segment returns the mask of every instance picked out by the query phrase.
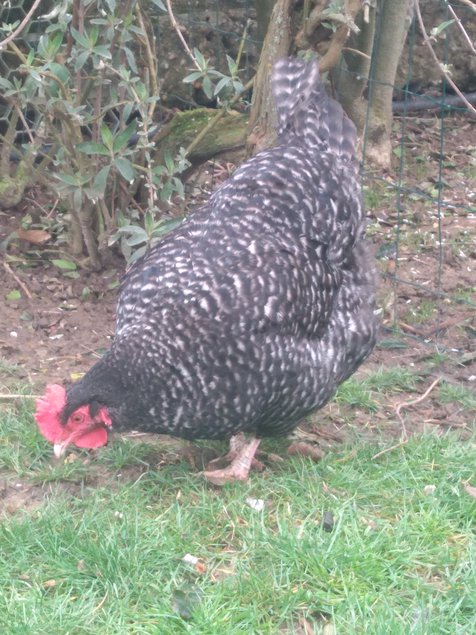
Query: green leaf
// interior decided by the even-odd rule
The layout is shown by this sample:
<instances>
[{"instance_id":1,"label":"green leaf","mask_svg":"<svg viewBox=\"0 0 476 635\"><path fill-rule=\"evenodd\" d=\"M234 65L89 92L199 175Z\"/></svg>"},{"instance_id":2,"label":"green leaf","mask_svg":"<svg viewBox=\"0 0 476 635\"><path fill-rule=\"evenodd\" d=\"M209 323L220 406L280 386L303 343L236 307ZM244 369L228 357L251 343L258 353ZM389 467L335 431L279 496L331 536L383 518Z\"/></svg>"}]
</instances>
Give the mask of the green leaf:
<instances>
[{"instance_id":1,"label":"green leaf","mask_svg":"<svg viewBox=\"0 0 476 635\"><path fill-rule=\"evenodd\" d=\"M195 48L193 50L193 54L198 65L201 70L202 68L202 70L207 68L207 61L199 49Z\"/></svg>"},{"instance_id":2,"label":"green leaf","mask_svg":"<svg viewBox=\"0 0 476 635\"><path fill-rule=\"evenodd\" d=\"M164 154L164 160L167 170L170 174L173 174L175 165L172 157L168 151L167 150Z\"/></svg>"},{"instance_id":3,"label":"green leaf","mask_svg":"<svg viewBox=\"0 0 476 635\"><path fill-rule=\"evenodd\" d=\"M154 218L151 212L147 211L144 216L144 226L147 236L151 235L152 232L154 228Z\"/></svg>"},{"instance_id":4,"label":"green leaf","mask_svg":"<svg viewBox=\"0 0 476 635\"><path fill-rule=\"evenodd\" d=\"M191 83L202 77L202 73L198 71L194 71L188 75L184 78L182 79L183 83Z\"/></svg>"},{"instance_id":5,"label":"green leaf","mask_svg":"<svg viewBox=\"0 0 476 635\"><path fill-rule=\"evenodd\" d=\"M130 257L128 260L128 265L130 266L131 265L145 254L147 250L147 246L143 246L136 250L134 252Z\"/></svg>"},{"instance_id":6,"label":"green leaf","mask_svg":"<svg viewBox=\"0 0 476 635\"><path fill-rule=\"evenodd\" d=\"M71 25L70 30L70 31L75 41L85 48L89 50L91 48L91 44L88 38L83 34L82 34L76 29L72 26Z\"/></svg>"},{"instance_id":7,"label":"green leaf","mask_svg":"<svg viewBox=\"0 0 476 635\"><path fill-rule=\"evenodd\" d=\"M172 180L173 185L178 195L182 198L184 198L184 186L182 182L179 178L175 177Z\"/></svg>"},{"instance_id":8,"label":"green leaf","mask_svg":"<svg viewBox=\"0 0 476 635\"><path fill-rule=\"evenodd\" d=\"M147 242L148 238L147 234L143 231L143 235L141 236L137 235L135 236L131 236L126 239L127 244L132 247L133 246L139 245L145 242Z\"/></svg>"},{"instance_id":9,"label":"green leaf","mask_svg":"<svg viewBox=\"0 0 476 635\"><path fill-rule=\"evenodd\" d=\"M88 189L88 196L91 198L103 198L106 190L107 182L111 166L107 165L100 170L97 174L94 180L92 187Z\"/></svg>"},{"instance_id":10,"label":"green leaf","mask_svg":"<svg viewBox=\"0 0 476 635\"><path fill-rule=\"evenodd\" d=\"M443 31L449 26L455 22L455 21L456 20L452 19L443 22L439 25L431 30L431 35L434 37L438 36Z\"/></svg>"},{"instance_id":11,"label":"green leaf","mask_svg":"<svg viewBox=\"0 0 476 635\"><path fill-rule=\"evenodd\" d=\"M170 182L166 182L160 192L160 199L164 201L169 201L173 193L173 187L171 183Z\"/></svg>"},{"instance_id":12,"label":"green leaf","mask_svg":"<svg viewBox=\"0 0 476 635\"><path fill-rule=\"evenodd\" d=\"M21 299L21 292L15 289L6 294L6 299L12 301Z\"/></svg>"},{"instance_id":13,"label":"green leaf","mask_svg":"<svg viewBox=\"0 0 476 635\"><path fill-rule=\"evenodd\" d=\"M73 262L68 260L60 259L54 259L50 261L50 262L58 268L63 270L74 271L77 269L77 265Z\"/></svg>"},{"instance_id":14,"label":"green leaf","mask_svg":"<svg viewBox=\"0 0 476 635\"><path fill-rule=\"evenodd\" d=\"M129 102L125 104L122 114L122 118L126 123L129 119L135 106L135 104L131 102Z\"/></svg>"},{"instance_id":15,"label":"green leaf","mask_svg":"<svg viewBox=\"0 0 476 635\"><path fill-rule=\"evenodd\" d=\"M101 45L97 45L99 46L95 46L92 52L97 55L105 59L112 59L112 56L110 51L108 47Z\"/></svg>"},{"instance_id":16,"label":"green leaf","mask_svg":"<svg viewBox=\"0 0 476 635\"><path fill-rule=\"evenodd\" d=\"M110 152L106 146L100 143L92 142L88 141L86 142L82 142L76 145L76 149L84 153L93 155L97 154L105 156L109 156Z\"/></svg>"},{"instance_id":17,"label":"green leaf","mask_svg":"<svg viewBox=\"0 0 476 635\"><path fill-rule=\"evenodd\" d=\"M227 86L231 78L225 77L219 81L215 87L214 92L215 96L219 94L221 90Z\"/></svg>"},{"instance_id":18,"label":"green leaf","mask_svg":"<svg viewBox=\"0 0 476 635\"><path fill-rule=\"evenodd\" d=\"M244 88L243 84L242 83L238 78L237 80L233 80L233 86L235 93L240 94L243 92Z\"/></svg>"},{"instance_id":19,"label":"green leaf","mask_svg":"<svg viewBox=\"0 0 476 635\"><path fill-rule=\"evenodd\" d=\"M145 234L144 229L138 225L128 225L120 227L117 231L119 232L117 233L128 234L135 234L144 236Z\"/></svg>"},{"instance_id":20,"label":"green leaf","mask_svg":"<svg viewBox=\"0 0 476 635\"><path fill-rule=\"evenodd\" d=\"M122 46L122 51L125 53L127 60L129 66L134 73L138 74L138 70L134 54L130 48L126 46Z\"/></svg>"},{"instance_id":21,"label":"green leaf","mask_svg":"<svg viewBox=\"0 0 476 635\"><path fill-rule=\"evenodd\" d=\"M99 33L99 31L97 25L93 25L91 29L89 30L88 35L88 39L90 43L94 46L96 51L96 44L98 39Z\"/></svg>"},{"instance_id":22,"label":"green leaf","mask_svg":"<svg viewBox=\"0 0 476 635\"><path fill-rule=\"evenodd\" d=\"M135 134L137 127L137 121L133 120L129 125L114 138L113 145L113 151L116 153L120 152L128 143L131 137Z\"/></svg>"},{"instance_id":23,"label":"green leaf","mask_svg":"<svg viewBox=\"0 0 476 635\"><path fill-rule=\"evenodd\" d=\"M29 76L36 81L41 84L43 83L43 79L41 75L35 70L31 68L30 70L29 68Z\"/></svg>"},{"instance_id":24,"label":"green leaf","mask_svg":"<svg viewBox=\"0 0 476 635\"><path fill-rule=\"evenodd\" d=\"M167 11L167 10L162 0L152 0L152 3L156 6L161 10L165 12Z\"/></svg>"},{"instance_id":25,"label":"green leaf","mask_svg":"<svg viewBox=\"0 0 476 635\"><path fill-rule=\"evenodd\" d=\"M80 179L78 175L72 175L65 173L58 173L56 176L59 180L68 185L77 186L81 185L82 184Z\"/></svg>"},{"instance_id":26,"label":"green leaf","mask_svg":"<svg viewBox=\"0 0 476 635\"><path fill-rule=\"evenodd\" d=\"M73 201L74 209L79 212L79 210L81 210L83 203L83 193L82 189L78 187L73 193Z\"/></svg>"},{"instance_id":27,"label":"green leaf","mask_svg":"<svg viewBox=\"0 0 476 635\"><path fill-rule=\"evenodd\" d=\"M91 51L88 50L81 52L76 58L74 67L76 71L80 70L84 65L87 60L90 56L90 52Z\"/></svg>"},{"instance_id":28,"label":"green leaf","mask_svg":"<svg viewBox=\"0 0 476 635\"><path fill-rule=\"evenodd\" d=\"M135 172L132 163L127 159L123 157L117 157L114 161L114 165L122 177L129 183L133 181L135 177Z\"/></svg>"},{"instance_id":29,"label":"green leaf","mask_svg":"<svg viewBox=\"0 0 476 635\"><path fill-rule=\"evenodd\" d=\"M1 87L7 90L11 90L15 88L14 87L12 83L6 79L1 77L0 78L0 87Z\"/></svg>"},{"instance_id":30,"label":"green leaf","mask_svg":"<svg viewBox=\"0 0 476 635\"><path fill-rule=\"evenodd\" d=\"M213 86L212 82L208 76L204 76L203 81L202 88L206 96L210 99L212 99L213 95Z\"/></svg>"},{"instance_id":31,"label":"green leaf","mask_svg":"<svg viewBox=\"0 0 476 635\"><path fill-rule=\"evenodd\" d=\"M37 50L39 55L44 59L48 59L49 55L48 54L48 49L50 41L48 36L44 34L39 37L38 46Z\"/></svg>"},{"instance_id":32,"label":"green leaf","mask_svg":"<svg viewBox=\"0 0 476 635\"><path fill-rule=\"evenodd\" d=\"M151 234L151 238L158 238L168 233L177 227L183 222L183 218L179 217L180 218L175 218L160 222L160 225L155 227Z\"/></svg>"},{"instance_id":33,"label":"green leaf","mask_svg":"<svg viewBox=\"0 0 476 635\"><path fill-rule=\"evenodd\" d=\"M228 55L226 55L227 63L229 70L230 74L233 78L237 73L237 66L235 60Z\"/></svg>"},{"instance_id":34,"label":"green leaf","mask_svg":"<svg viewBox=\"0 0 476 635\"><path fill-rule=\"evenodd\" d=\"M113 149L113 136L110 130L106 124L102 124L100 130L102 140L104 144L108 149L112 151Z\"/></svg>"}]
</instances>

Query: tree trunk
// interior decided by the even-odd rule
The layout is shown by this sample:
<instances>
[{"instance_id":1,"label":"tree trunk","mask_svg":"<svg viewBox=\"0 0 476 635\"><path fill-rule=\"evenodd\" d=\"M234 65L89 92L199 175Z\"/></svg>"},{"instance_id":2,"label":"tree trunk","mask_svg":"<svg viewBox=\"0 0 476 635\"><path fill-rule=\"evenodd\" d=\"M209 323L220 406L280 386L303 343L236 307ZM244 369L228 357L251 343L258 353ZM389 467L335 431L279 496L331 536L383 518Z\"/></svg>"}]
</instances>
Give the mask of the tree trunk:
<instances>
[{"instance_id":1,"label":"tree trunk","mask_svg":"<svg viewBox=\"0 0 476 635\"><path fill-rule=\"evenodd\" d=\"M348 42L348 48L344 51L339 67L332 69L331 74L332 83L336 87L338 99L346 112L355 124L360 137L364 130L368 105L363 96L364 91L368 84L371 61L372 50L375 34L376 12L374 7L369 7L367 21L362 13L356 21L360 30L358 34L352 34Z\"/></svg>"},{"instance_id":2,"label":"tree trunk","mask_svg":"<svg viewBox=\"0 0 476 635\"><path fill-rule=\"evenodd\" d=\"M247 150L248 154L253 154L271 145L275 141L276 119L276 112L270 84L271 71L275 62L279 59L288 55L291 47L291 12L293 5L293 0L277 0L273 8L262 50L254 85L253 100L248 128Z\"/></svg>"},{"instance_id":3,"label":"tree trunk","mask_svg":"<svg viewBox=\"0 0 476 635\"><path fill-rule=\"evenodd\" d=\"M370 109L365 132L364 157L379 167L388 168L391 163L391 145L392 103L393 89L397 68L410 22L412 0L381 0L379 3L372 54L371 73L368 102Z\"/></svg>"},{"instance_id":4,"label":"tree trunk","mask_svg":"<svg viewBox=\"0 0 476 635\"><path fill-rule=\"evenodd\" d=\"M257 33L258 39L264 42L267 33L268 27L275 2L275 0L255 0L254 5L255 5L257 25Z\"/></svg>"},{"instance_id":5,"label":"tree trunk","mask_svg":"<svg viewBox=\"0 0 476 635\"><path fill-rule=\"evenodd\" d=\"M304 28L298 34L295 43L298 48L319 50L321 71L331 70L330 74L344 108L356 125L360 136L364 139L363 147L366 159L380 167L389 168L391 163L391 139L393 86L399 61L410 22L413 0L378 0L364 5L363 12L361 0L346 0L332 19L336 27L329 43L325 42L327 34L322 25L329 15L330 2L323 0L314 5ZM288 0L277 0L273 8L256 75L247 146L248 153L255 152L272 144L274 140L275 112L270 87L271 69L276 60L289 54L293 41L293 18L296 14L294 3ZM340 55L340 68L334 67ZM368 100L363 97L365 88L368 93ZM359 32L348 33L356 31L354 21L359 28ZM324 42L327 48L322 50Z\"/></svg>"}]
</instances>

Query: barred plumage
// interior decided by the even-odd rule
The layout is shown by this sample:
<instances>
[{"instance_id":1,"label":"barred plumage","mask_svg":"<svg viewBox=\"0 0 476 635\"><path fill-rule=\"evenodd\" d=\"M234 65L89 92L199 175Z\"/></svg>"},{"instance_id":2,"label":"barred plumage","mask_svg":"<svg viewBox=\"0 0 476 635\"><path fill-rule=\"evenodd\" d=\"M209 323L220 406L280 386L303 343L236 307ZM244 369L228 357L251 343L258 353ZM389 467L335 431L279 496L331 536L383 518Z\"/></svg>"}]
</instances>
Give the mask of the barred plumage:
<instances>
[{"instance_id":1,"label":"barred plumage","mask_svg":"<svg viewBox=\"0 0 476 635\"><path fill-rule=\"evenodd\" d=\"M211 197L209 201L133 266L120 291L116 335L110 351L78 382L69 388L63 416L65 420L82 404L92 404L91 411L105 405L116 430L132 428L192 438L227 438L242 430L261 436L287 434L307 415L330 399L341 382L354 372L374 346L376 332L374 267L363 239L364 221L356 159L354 154L355 130L339 104L327 96L319 80L316 63L287 58L276 64L272 78L278 117L278 144L246 161Z\"/></svg>"}]
</instances>

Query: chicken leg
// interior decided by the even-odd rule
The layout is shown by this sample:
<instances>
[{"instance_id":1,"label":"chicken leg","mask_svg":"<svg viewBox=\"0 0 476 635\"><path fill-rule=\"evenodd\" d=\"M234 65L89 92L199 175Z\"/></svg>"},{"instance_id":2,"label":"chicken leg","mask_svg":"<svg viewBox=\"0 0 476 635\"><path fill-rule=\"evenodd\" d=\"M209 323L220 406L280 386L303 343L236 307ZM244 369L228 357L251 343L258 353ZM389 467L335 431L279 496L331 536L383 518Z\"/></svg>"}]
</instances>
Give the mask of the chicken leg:
<instances>
[{"instance_id":1,"label":"chicken leg","mask_svg":"<svg viewBox=\"0 0 476 635\"><path fill-rule=\"evenodd\" d=\"M254 457L261 440L253 437L247 441L241 435L237 435L230 440L230 451L225 458L232 461L227 467L221 469L211 470L207 470L203 472L204 477L213 484L221 486L228 482L247 480L251 466L254 460ZM213 460L211 463L217 462Z\"/></svg>"}]
</instances>

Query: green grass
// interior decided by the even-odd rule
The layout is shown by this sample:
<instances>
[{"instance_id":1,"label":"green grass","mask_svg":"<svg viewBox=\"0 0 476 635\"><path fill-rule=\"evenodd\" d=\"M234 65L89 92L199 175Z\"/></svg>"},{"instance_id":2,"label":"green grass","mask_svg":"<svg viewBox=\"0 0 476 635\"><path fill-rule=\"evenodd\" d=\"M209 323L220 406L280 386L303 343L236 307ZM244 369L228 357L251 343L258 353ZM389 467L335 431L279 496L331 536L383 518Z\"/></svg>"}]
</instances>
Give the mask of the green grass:
<instances>
[{"instance_id":1,"label":"green grass","mask_svg":"<svg viewBox=\"0 0 476 635\"><path fill-rule=\"evenodd\" d=\"M50 446L38 436L28 407L21 405L0 409L0 477L10 493L19 483L35 495L35 504L0 516L0 632L10 635L92 634L97 635L173 634L214 635L299 633L299 621L305 617L319 634L329 622L338 634L471 634L476 632L476 501L463 488L466 481L476 486L475 438L464 442L452 434L423 436L372 460L378 448L363 444L336 450L318 464L295 458L271 465L264 473L253 475L249 482L213 490L185 463L156 468L150 446L120 441L93 456L81 452L73 463L55 463ZM390 390L390 375L367 377L368 390ZM247 504L247 497L265 500L265 509L258 513ZM335 517L332 531L324 531L321 520L326 511ZM200 570L182 560L188 553L200 558ZM414 380L400 372L401 388Z\"/></svg>"},{"instance_id":2,"label":"green grass","mask_svg":"<svg viewBox=\"0 0 476 635\"><path fill-rule=\"evenodd\" d=\"M376 412L379 408L382 394L386 396L393 393L397 393L414 390L420 378L416 372L396 365L394 368L379 368L373 371L359 374L358 376L353 376L341 385L338 390L335 399L337 403L353 408L358 408L368 412Z\"/></svg>"},{"instance_id":3,"label":"green grass","mask_svg":"<svg viewBox=\"0 0 476 635\"><path fill-rule=\"evenodd\" d=\"M442 403L453 403L465 410L470 411L476 411L476 395L475 391L463 385L458 384L456 385L445 382L443 382L439 388L438 395L439 401Z\"/></svg>"}]
</instances>

